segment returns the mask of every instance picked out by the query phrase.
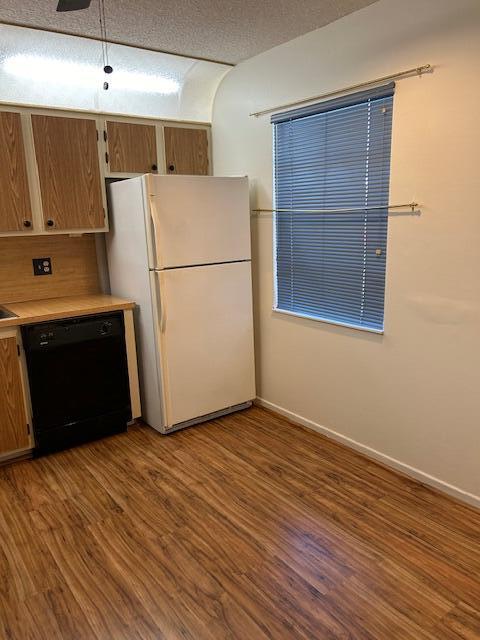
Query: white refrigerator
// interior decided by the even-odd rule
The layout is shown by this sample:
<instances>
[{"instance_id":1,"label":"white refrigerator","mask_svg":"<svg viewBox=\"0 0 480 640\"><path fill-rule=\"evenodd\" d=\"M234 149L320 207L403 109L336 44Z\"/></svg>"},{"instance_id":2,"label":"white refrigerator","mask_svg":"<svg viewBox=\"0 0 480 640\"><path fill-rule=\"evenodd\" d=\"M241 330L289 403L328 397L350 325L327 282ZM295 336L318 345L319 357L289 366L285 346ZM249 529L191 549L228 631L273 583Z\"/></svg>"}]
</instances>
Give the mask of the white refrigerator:
<instances>
[{"instance_id":1,"label":"white refrigerator","mask_svg":"<svg viewBox=\"0 0 480 640\"><path fill-rule=\"evenodd\" d=\"M247 177L145 175L140 177L114 183L110 187L111 230L107 237L107 249L111 294L137 301L136 329L143 418L153 428L165 433L220 415L249 406L255 395L249 199Z\"/></svg>"}]
</instances>

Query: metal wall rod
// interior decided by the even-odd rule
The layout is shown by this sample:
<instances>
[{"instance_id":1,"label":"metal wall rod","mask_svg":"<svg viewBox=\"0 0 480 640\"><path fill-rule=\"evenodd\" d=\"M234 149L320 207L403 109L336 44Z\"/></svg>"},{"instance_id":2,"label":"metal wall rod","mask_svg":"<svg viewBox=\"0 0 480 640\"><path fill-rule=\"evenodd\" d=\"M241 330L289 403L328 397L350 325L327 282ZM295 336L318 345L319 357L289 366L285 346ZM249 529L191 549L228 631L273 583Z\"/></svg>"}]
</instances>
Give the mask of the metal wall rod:
<instances>
[{"instance_id":1,"label":"metal wall rod","mask_svg":"<svg viewBox=\"0 0 480 640\"><path fill-rule=\"evenodd\" d=\"M310 97L287 103L274 107L267 108L260 111L254 112L248 115L256 117L275 112L280 112L291 107L299 106L305 104L319 100L334 97L338 95L352 92L357 89L383 83L387 81L415 75L421 75L427 72L433 71L433 67L429 63L421 66L392 74L372 80L359 83L340 89Z\"/></svg>"},{"instance_id":2,"label":"metal wall rod","mask_svg":"<svg viewBox=\"0 0 480 640\"><path fill-rule=\"evenodd\" d=\"M414 202L395 205L387 205L369 206L353 208L321 209L289 209L285 208L269 209L252 209L252 213L272 213L276 212L287 213L318 213L322 214L335 213L355 213L357 212L362 213L374 210L388 210L408 208L413 212L419 207L418 203Z\"/></svg>"},{"instance_id":3,"label":"metal wall rod","mask_svg":"<svg viewBox=\"0 0 480 640\"><path fill-rule=\"evenodd\" d=\"M143 46L139 44L134 44L115 39L108 39L107 43L151 52L165 54L193 60L208 62L231 67L237 66L233 63L190 54L186 54L147 46ZM98 42L102 42L102 38L95 36L82 34L63 30L49 26L49 27L34 26L27 23L23 23L1 20L0 25L12 26L37 31L76 37Z\"/></svg>"}]
</instances>

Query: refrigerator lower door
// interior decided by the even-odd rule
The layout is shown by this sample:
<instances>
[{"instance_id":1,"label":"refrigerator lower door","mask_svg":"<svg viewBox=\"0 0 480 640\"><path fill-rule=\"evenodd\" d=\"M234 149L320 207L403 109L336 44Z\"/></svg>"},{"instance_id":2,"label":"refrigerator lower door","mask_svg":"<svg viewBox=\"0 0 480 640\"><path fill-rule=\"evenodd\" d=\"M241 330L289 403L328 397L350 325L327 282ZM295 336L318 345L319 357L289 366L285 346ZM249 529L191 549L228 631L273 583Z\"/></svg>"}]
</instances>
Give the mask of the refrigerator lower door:
<instances>
[{"instance_id":1,"label":"refrigerator lower door","mask_svg":"<svg viewBox=\"0 0 480 640\"><path fill-rule=\"evenodd\" d=\"M252 400L255 396L251 278L251 262L232 263L175 269L155 272L159 281L160 301L159 320L163 389L167 431L181 423Z\"/></svg>"}]
</instances>

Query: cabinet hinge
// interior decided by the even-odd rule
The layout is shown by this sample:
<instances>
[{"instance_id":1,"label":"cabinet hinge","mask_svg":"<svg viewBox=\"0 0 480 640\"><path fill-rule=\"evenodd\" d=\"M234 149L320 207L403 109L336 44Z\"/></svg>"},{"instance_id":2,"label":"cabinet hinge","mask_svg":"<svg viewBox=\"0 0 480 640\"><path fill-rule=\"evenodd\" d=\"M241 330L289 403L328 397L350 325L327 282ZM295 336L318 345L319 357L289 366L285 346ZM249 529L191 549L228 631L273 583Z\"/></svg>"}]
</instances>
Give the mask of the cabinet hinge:
<instances>
[{"instance_id":1,"label":"cabinet hinge","mask_svg":"<svg viewBox=\"0 0 480 640\"><path fill-rule=\"evenodd\" d=\"M107 137L107 132L105 129L103 132L103 138L106 143L108 136Z\"/></svg>"},{"instance_id":2,"label":"cabinet hinge","mask_svg":"<svg viewBox=\"0 0 480 640\"><path fill-rule=\"evenodd\" d=\"M20 347L17 343L17 353L19 357L20 355Z\"/></svg>"},{"instance_id":3,"label":"cabinet hinge","mask_svg":"<svg viewBox=\"0 0 480 640\"><path fill-rule=\"evenodd\" d=\"M107 164L109 161L109 155L107 151L105 154L105 160Z\"/></svg>"},{"instance_id":4,"label":"cabinet hinge","mask_svg":"<svg viewBox=\"0 0 480 640\"><path fill-rule=\"evenodd\" d=\"M96 132L97 142L99 139L99 132L97 129Z\"/></svg>"}]
</instances>

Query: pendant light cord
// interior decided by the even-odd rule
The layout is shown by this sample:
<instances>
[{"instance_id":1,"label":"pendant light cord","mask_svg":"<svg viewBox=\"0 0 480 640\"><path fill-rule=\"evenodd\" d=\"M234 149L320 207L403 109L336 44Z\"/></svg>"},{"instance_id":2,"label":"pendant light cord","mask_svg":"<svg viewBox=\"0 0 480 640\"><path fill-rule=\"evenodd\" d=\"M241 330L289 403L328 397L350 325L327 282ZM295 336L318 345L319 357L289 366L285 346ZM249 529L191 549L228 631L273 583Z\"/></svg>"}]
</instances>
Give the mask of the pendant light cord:
<instances>
[{"instance_id":1,"label":"pendant light cord","mask_svg":"<svg viewBox=\"0 0 480 640\"><path fill-rule=\"evenodd\" d=\"M108 66L108 54L107 31L106 26L105 11L104 0L99 0L99 9L100 29L101 33L102 49L103 63L104 67Z\"/></svg>"}]
</instances>

